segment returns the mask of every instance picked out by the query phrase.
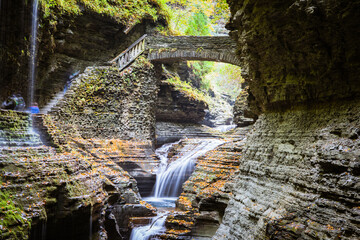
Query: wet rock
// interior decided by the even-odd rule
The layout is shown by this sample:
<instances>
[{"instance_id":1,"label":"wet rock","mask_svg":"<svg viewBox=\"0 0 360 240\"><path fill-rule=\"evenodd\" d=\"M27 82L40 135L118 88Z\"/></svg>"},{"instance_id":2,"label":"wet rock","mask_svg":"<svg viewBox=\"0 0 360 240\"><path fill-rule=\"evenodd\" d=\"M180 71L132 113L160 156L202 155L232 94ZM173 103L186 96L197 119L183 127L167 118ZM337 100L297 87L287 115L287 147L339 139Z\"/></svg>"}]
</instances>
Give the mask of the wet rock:
<instances>
[{"instance_id":1,"label":"wet rock","mask_svg":"<svg viewBox=\"0 0 360 240\"><path fill-rule=\"evenodd\" d=\"M136 150L131 148L139 148L144 145L151 146L151 143L140 142L126 145L126 141L114 140L104 141L98 140L72 139L68 137L65 143L66 147L56 149L45 146L31 147L22 147L0 146L0 172L1 192L10 194L15 205L21 208L25 220L31 223L31 229L20 229L21 223L2 225L1 239L8 239L8 233L21 234L23 239L86 239L93 234L95 239L99 236L112 236L118 233L117 229L106 229L107 225L111 224L112 219L120 219L127 222L131 214L142 215L153 214L153 209L141 201L135 180L119 166L118 162L128 159L126 148L135 158L137 153L148 150ZM125 236L129 233L128 228L123 227L119 233ZM117 209L126 206L126 215L122 215ZM28 117L22 130L29 131ZM0 116L8 116L8 112L1 112ZM106 218L111 215L115 218ZM61 135L61 130L56 132ZM124 154L119 156L119 152Z\"/></svg>"},{"instance_id":2,"label":"wet rock","mask_svg":"<svg viewBox=\"0 0 360 240\"><path fill-rule=\"evenodd\" d=\"M181 139L188 138L192 138L211 137L218 136L219 133L206 126L198 124L184 123L180 123L166 122L158 121L156 124L156 142L157 146L161 146L163 144L177 141Z\"/></svg>"},{"instance_id":3,"label":"wet rock","mask_svg":"<svg viewBox=\"0 0 360 240\"><path fill-rule=\"evenodd\" d=\"M181 239L181 236L186 235L197 238L209 238L213 236L222 221L223 215L231 194L229 186L232 182L231 177L239 168L238 161L242 156L241 152L244 144L244 138L249 129L241 129L232 135L226 143L209 152L205 155L197 160L195 169L188 180L183 185L183 190L176 204L178 208L185 212L174 212L172 218L166 221L172 223L168 225L175 231L171 232L174 239ZM194 145L195 139L187 139L182 141L180 145Z\"/></svg>"}]
</instances>

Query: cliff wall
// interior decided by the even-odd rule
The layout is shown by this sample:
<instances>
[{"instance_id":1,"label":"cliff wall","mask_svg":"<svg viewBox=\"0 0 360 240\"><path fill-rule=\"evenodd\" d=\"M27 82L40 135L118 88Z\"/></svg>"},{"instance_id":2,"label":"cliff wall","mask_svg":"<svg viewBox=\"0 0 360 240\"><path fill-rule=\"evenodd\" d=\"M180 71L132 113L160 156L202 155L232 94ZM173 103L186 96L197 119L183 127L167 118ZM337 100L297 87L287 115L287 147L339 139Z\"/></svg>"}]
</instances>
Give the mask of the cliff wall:
<instances>
[{"instance_id":1,"label":"cliff wall","mask_svg":"<svg viewBox=\"0 0 360 240\"><path fill-rule=\"evenodd\" d=\"M238 42L238 53L242 60L242 70L250 88L250 104L253 112L259 114L266 110L285 108L298 103L350 98L358 97L360 92L359 75L359 47L358 43L359 30L357 26L359 17L359 2L342 0L334 1L306 1L294 0L285 2L280 0L272 1L229 1L232 17L227 27L230 31L230 36Z\"/></svg>"},{"instance_id":2,"label":"cliff wall","mask_svg":"<svg viewBox=\"0 0 360 240\"><path fill-rule=\"evenodd\" d=\"M358 1L235 1L229 0L232 16L228 26L231 36L238 41L238 53L243 60L244 75L249 85L249 111L259 117L248 137L244 147L239 169L232 186L232 194L221 225L213 239L356 239L360 238L359 223L359 141L359 68L358 23L360 7Z\"/></svg>"},{"instance_id":3,"label":"cliff wall","mask_svg":"<svg viewBox=\"0 0 360 240\"><path fill-rule=\"evenodd\" d=\"M39 23L37 41L37 51L35 99L42 107L57 93L63 90L70 76L78 71L82 72L87 66L100 65L110 60L128 47L154 25L154 19L156 15L159 22L165 23L164 18L160 12L160 7L156 1L142 1L132 2L125 6L120 2L98 4L102 1L95 1L92 5L86 1L78 1L66 3L61 1L39 1ZM1 61L0 68L0 80L2 84L0 91L0 102L18 91L27 101L28 88L30 48L30 42L33 0L28 1L18 0L6 0L0 2L0 57ZM114 8L121 8L115 15Z\"/></svg>"},{"instance_id":4,"label":"cliff wall","mask_svg":"<svg viewBox=\"0 0 360 240\"><path fill-rule=\"evenodd\" d=\"M223 223L213 239L334 239L338 236L342 239L355 239L359 238L358 218L360 213L358 209L359 195L359 154L360 140L359 131L360 121L359 102L347 102L320 105L312 109L301 108L283 113L269 113L261 115L255 124L253 130L247 140L240 163L239 172L236 176L232 189L233 195L226 210Z\"/></svg>"},{"instance_id":5,"label":"cliff wall","mask_svg":"<svg viewBox=\"0 0 360 240\"><path fill-rule=\"evenodd\" d=\"M157 81L151 64L142 58L135 61L135 64L121 72L118 69L109 67L89 68L86 72L78 77L60 102L51 110L50 114L63 131L74 136L80 136L84 138L117 138L125 140L135 139L138 140L153 140L155 128L155 105L157 97Z\"/></svg>"},{"instance_id":6,"label":"cliff wall","mask_svg":"<svg viewBox=\"0 0 360 240\"><path fill-rule=\"evenodd\" d=\"M54 148L41 145L38 138L32 139L25 138L27 142L22 142L15 138L17 144L0 145L0 205L1 209L0 228L0 239L87 239L91 236L95 239L121 239L129 233L128 225L130 216L153 216L153 210L140 201L140 197L135 179L118 166L119 159L114 157L119 151L119 141L113 141L113 144L89 141L84 139L75 139L66 142L67 150L60 152ZM0 111L0 131L5 134L13 132L30 131L29 124L30 117L23 113L4 111ZM10 129L7 124L10 117L15 126ZM92 149L96 144L96 152ZM128 145L122 144L123 149ZM56 134L63 134L58 130Z\"/></svg>"}]
</instances>

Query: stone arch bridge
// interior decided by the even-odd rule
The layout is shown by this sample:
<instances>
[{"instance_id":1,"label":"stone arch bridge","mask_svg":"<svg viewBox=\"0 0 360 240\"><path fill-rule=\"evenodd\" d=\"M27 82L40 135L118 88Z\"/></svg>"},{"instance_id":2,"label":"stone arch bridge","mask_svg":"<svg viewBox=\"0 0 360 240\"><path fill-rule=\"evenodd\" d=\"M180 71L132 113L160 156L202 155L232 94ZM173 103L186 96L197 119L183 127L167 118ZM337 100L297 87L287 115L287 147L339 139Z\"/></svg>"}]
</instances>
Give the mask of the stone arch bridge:
<instances>
[{"instance_id":1,"label":"stone arch bridge","mask_svg":"<svg viewBox=\"0 0 360 240\"><path fill-rule=\"evenodd\" d=\"M150 36L144 35L135 42L128 48L115 58L108 63L110 63L118 66L120 70L126 67L140 55L143 53L147 53L147 58L152 61L165 62L188 60L215 61L227 63L240 66L240 61L237 57L235 52L236 50L236 42L227 36Z\"/></svg>"}]
</instances>

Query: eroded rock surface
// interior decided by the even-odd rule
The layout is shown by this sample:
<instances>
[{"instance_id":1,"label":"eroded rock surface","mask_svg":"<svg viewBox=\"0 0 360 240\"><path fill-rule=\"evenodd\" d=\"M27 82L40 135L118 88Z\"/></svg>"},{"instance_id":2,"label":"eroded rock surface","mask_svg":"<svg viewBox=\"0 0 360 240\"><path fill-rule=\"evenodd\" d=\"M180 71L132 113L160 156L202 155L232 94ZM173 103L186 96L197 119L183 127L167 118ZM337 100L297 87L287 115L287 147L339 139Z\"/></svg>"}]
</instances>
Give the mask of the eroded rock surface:
<instances>
[{"instance_id":1,"label":"eroded rock surface","mask_svg":"<svg viewBox=\"0 0 360 240\"><path fill-rule=\"evenodd\" d=\"M156 80L152 69L152 65L143 58L136 60L136 63L121 72L117 68L108 67L90 68L77 78L62 100L50 111L50 115L55 119L63 132L72 133L73 136L80 136L84 138L119 138L127 140L133 139L142 140L152 140L155 133L155 105L157 90Z\"/></svg>"},{"instance_id":2,"label":"eroded rock surface","mask_svg":"<svg viewBox=\"0 0 360 240\"><path fill-rule=\"evenodd\" d=\"M236 1L229 0L232 16L229 24L230 34L238 43L238 52L243 62L243 74L249 85L249 111L259 117L245 145L238 172L232 189L233 195L225 212L223 222L213 239L359 239L359 213L358 209L359 197L359 133L359 59L358 32L354 30L359 18L359 3L355 1Z\"/></svg>"},{"instance_id":3,"label":"eroded rock surface","mask_svg":"<svg viewBox=\"0 0 360 240\"><path fill-rule=\"evenodd\" d=\"M166 122L189 123L195 123L199 122L204 119L205 114L205 110L208 106L205 102L188 96L180 91L176 90L173 86L163 81L160 85L158 96L156 112L156 120Z\"/></svg>"},{"instance_id":4,"label":"eroded rock surface","mask_svg":"<svg viewBox=\"0 0 360 240\"><path fill-rule=\"evenodd\" d=\"M358 102L345 102L316 105L311 110L304 107L283 113L269 113L261 115L247 141L239 162L240 167L231 190L233 194L225 213L223 222L213 239L343 239L358 239L360 235L359 228L359 183L360 115Z\"/></svg>"},{"instance_id":5,"label":"eroded rock surface","mask_svg":"<svg viewBox=\"0 0 360 240\"><path fill-rule=\"evenodd\" d=\"M271 1L262 0L258 1L229 0L232 17L227 27L230 31L230 36L237 41L238 54L241 59L242 71L250 87L250 100L251 110L257 115L267 109L286 108L293 104L309 101L352 98L360 94L359 74L359 55L360 57L358 22L360 11L359 3L353 0L321 1L300 0L284 1L279 0Z\"/></svg>"},{"instance_id":6,"label":"eroded rock surface","mask_svg":"<svg viewBox=\"0 0 360 240\"><path fill-rule=\"evenodd\" d=\"M128 234L128 221L131 216L153 216L153 210L141 202L135 180L116 163L112 158L116 153L112 147L106 144L97 143L97 147L104 150L102 155L93 154L89 146L95 142L82 139L67 139L66 151L58 152L54 148L41 145L37 146L28 145L22 146L0 146L0 169L1 192L2 209L1 218L1 239L19 238L24 239L88 239L90 233L100 239L107 239L107 236L113 236L113 239L120 239ZM28 121L31 117L23 113L11 112L11 116L15 119L22 130L29 127ZM9 116L9 111L1 111L1 120L5 116ZM5 208L5 206L13 204L19 210ZM5 132L10 131L2 126L1 130Z\"/></svg>"}]
</instances>

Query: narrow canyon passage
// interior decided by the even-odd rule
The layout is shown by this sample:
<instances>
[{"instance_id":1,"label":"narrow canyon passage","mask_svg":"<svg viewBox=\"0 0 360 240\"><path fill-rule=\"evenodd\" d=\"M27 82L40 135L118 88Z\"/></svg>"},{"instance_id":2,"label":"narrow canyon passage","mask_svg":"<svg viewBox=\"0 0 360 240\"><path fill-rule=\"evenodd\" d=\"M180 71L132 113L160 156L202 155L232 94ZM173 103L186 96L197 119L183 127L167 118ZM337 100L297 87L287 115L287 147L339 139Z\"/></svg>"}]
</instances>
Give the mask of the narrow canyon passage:
<instances>
[{"instance_id":1,"label":"narrow canyon passage","mask_svg":"<svg viewBox=\"0 0 360 240\"><path fill-rule=\"evenodd\" d=\"M356 0L140 0L133 1L112 0L0 0L0 239L9 240L273 240L360 240L360 31L360 2Z\"/></svg>"}]
</instances>

